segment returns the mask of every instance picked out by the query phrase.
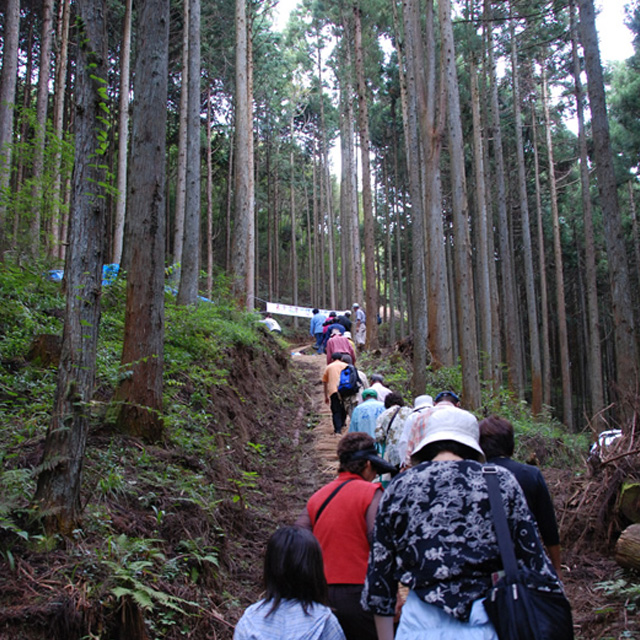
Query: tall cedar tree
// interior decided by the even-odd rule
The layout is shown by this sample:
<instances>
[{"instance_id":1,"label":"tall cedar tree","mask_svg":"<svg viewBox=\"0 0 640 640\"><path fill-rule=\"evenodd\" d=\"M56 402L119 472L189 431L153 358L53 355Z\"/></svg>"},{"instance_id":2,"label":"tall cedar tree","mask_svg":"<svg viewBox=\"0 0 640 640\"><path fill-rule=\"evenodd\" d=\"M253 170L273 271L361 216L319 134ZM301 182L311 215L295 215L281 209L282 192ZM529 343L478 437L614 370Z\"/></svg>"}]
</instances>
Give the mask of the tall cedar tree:
<instances>
[{"instance_id":1,"label":"tall cedar tree","mask_svg":"<svg viewBox=\"0 0 640 640\"><path fill-rule=\"evenodd\" d=\"M164 327L165 202L165 149L167 114L169 0L145 0L139 7L139 40L134 79L134 100L127 222L127 242L130 248L122 364L127 373L123 378L116 395L118 403L118 425L124 432L156 442L162 435L162 390Z\"/></svg>"},{"instance_id":2,"label":"tall cedar tree","mask_svg":"<svg viewBox=\"0 0 640 640\"><path fill-rule=\"evenodd\" d=\"M107 109L107 61L106 0L78 0L76 4L78 49L76 72L75 155L68 250L65 268L66 288L66 306L62 350L52 418L47 432L35 499L48 531L69 534L75 527L81 510L80 499L81 473L89 425L91 404L95 377L105 230L105 172L101 158L105 151L99 134L104 128L104 114Z\"/></svg>"}]
</instances>

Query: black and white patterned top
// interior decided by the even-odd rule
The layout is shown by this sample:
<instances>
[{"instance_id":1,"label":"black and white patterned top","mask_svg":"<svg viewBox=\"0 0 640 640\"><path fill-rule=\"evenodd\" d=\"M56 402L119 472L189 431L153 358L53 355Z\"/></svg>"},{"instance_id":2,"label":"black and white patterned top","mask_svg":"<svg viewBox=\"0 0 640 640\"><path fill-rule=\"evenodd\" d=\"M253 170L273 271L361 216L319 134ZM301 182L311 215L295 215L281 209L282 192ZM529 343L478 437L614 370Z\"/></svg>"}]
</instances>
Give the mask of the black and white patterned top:
<instances>
[{"instance_id":1,"label":"black and white patterned top","mask_svg":"<svg viewBox=\"0 0 640 640\"><path fill-rule=\"evenodd\" d=\"M397 476L385 491L377 514L367 576L362 598L363 607L381 616L394 616L398 581L407 586L425 602L439 607L459 620L468 620L472 602L484 596L490 587L492 573L500 570L502 565L491 515L487 488L480 463L470 460L425 462ZM516 554L518 562L549 581L550 589L561 589L554 570L543 549L537 530L521 489L513 475L505 469L498 468L502 497L512 537L516 543Z\"/></svg>"}]
</instances>

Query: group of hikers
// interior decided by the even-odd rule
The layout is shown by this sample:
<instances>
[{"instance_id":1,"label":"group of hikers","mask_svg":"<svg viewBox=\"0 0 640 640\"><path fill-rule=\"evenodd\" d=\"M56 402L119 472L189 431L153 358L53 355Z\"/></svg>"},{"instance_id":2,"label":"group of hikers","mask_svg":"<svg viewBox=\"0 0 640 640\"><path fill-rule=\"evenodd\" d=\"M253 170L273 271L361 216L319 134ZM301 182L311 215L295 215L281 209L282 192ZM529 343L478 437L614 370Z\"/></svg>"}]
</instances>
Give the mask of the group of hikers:
<instances>
[{"instance_id":1,"label":"group of hikers","mask_svg":"<svg viewBox=\"0 0 640 640\"><path fill-rule=\"evenodd\" d=\"M416 397L412 406L406 406L401 394L385 386L381 374L372 374L371 381L355 367L357 347L348 350L349 331L333 327L327 339L318 336L328 319L311 326L317 352L326 354L328 362L322 378L325 402L330 405L339 461L337 477L311 495L294 525L279 528L269 540L264 559L264 598L247 609L236 627L234 640L278 638L320 640L499 640L495 627L484 606L485 597L504 571L492 510L488 474L496 477L518 566L550 593L563 594L559 537L552 500L539 468L514 461L514 429L509 421L494 415L479 422L474 415L461 408L459 396L452 390ZM570 624L552 636L569 640L574 634Z\"/></svg>"}]
</instances>

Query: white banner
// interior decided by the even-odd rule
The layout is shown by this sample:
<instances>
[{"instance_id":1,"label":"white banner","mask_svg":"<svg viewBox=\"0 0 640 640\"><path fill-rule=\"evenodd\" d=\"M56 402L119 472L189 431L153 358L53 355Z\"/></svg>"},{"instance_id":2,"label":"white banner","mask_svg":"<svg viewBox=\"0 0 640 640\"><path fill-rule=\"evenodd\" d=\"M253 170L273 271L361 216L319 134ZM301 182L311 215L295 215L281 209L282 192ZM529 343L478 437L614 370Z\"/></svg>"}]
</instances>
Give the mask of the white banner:
<instances>
[{"instance_id":1,"label":"white banner","mask_svg":"<svg viewBox=\"0 0 640 640\"><path fill-rule=\"evenodd\" d=\"M273 314L298 317L311 318L313 315L313 308L289 305L278 303L266 302L266 312ZM321 313L328 317L330 311L322 309ZM339 316L345 312L337 311Z\"/></svg>"}]
</instances>

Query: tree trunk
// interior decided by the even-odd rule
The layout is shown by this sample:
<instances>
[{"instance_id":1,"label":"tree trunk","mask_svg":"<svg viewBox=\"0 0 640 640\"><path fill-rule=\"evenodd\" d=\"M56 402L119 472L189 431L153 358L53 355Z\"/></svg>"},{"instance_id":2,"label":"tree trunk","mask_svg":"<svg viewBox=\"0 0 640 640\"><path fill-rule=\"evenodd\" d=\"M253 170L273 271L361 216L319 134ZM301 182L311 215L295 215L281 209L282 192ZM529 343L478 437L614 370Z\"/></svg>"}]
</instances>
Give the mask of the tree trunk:
<instances>
[{"instance_id":1,"label":"tree trunk","mask_svg":"<svg viewBox=\"0 0 640 640\"><path fill-rule=\"evenodd\" d=\"M616 543L615 550L615 560L620 566L627 569L640 570L640 524L632 524L623 531Z\"/></svg>"},{"instance_id":2,"label":"tree trunk","mask_svg":"<svg viewBox=\"0 0 640 640\"><path fill-rule=\"evenodd\" d=\"M171 279L178 284L180 280L180 272L182 260L184 237L186 186L187 160L188 119L189 75L189 60L190 4L189 0L183 0L182 60L181 71L181 87L179 111L178 151L177 164L177 174L174 219L174 236L172 261L174 268Z\"/></svg>"},{"instance_id":3,"label":"tree trunk","mask_svg":"<svg viewBox=\"0 0 640 640\"><path fill-rule=\"evenodd\" d=\"M412 273L411 282L414 303L412 307L413 343L413 373L411 386L414 397L425 393L426 383L428 319L427 310L427 288L424 245L425 229L425 218L423 206L422 184L420 178L420 165L418 110L418 69L423 63L417 58L416 41L420 37L417 0L403 0L403 18L406 49L407 117L405 142L407 169L411 202L412 234Z\"/></svg>"},{"instance_id":4,"label":"tree trunk","mask_svg":"<svg viewBox=\"0 0 640 640\"><path fill-rule=\"evenodd\" d=\"M32 257L37 258L39 254L42 217L42 213L44 206L43 176L44 170L44 153L46 137L46 128L51 58L53 15L53 0L43 0L42 12L43 11L42 31L40 43L40 51L36 107L36 126L34 142L34 147L32 181L32 215L30 227L31 234L31 251Z\"/></svg>"},{"instance_id":5,"label":"tree trunk","mask_svg":"<svg viewBox=\"0 0 640 640\"><path fill-rule=\"evenodd\" d=\"M479 376L473 277L471 261L471 246L469 234L465 170L464 163L464 144L462 133L460 104L455 56L450 0L440 0L439 5L440 24L442 36L442 59L443 79L446 83L448 108L448 130L451 171L453 220L455 247L455 261L457 313L462 371L463 395L465 406L476 409L481 403L481 394Z\"/></svg>"},{"instance_id":6,"label":"tree trunk","mask_svg":"<svg viewBox=\"0 0 640 640\"><path fill-rule=\"evenodd\" d=\"M578 51L578 38L575 17L575 3L571 0L570 8L574 85L576 100L576 115L578 123L578 134L580 153L580 173L584 228L585 254L585 270L587 301L588 331L589 338L588 349L588 377L592 416L601 416L595 422L604 427L604 422L600 413L604 407L604 384L602 370L602 353L600 343L600 329L597 288L596 248L595 244L590 189L587 143L584 118L584 94L580 77L581 67Z\"/></svg>"},{"instance_id":7,"label":"tree trunk","mask_svg":"<svg viewBox=\"0 0 640 640\"><path fill-rule=\"evenodd\" d=\"M364 244L366 291L366 347L375 350L378 346L378 327L377 323L378 305L378 299L376 287L374 222L371 185L369 124L367 100L367 91L364 70L361 18L361 11L357 1L353 4L354 26L355 65L358 91L358 119L362 172L362 199L364 226Z\"/></svg>"},{"instance_id":8,"label":"tree trunk","mask_svg":"<svg viewBox=\"0 0 640 640\"><path fill-rule=\"evenodd\" d=\"M76 526L81 510L80 497L81 473L89 425L90 409L95 379L105 228L104 170L96 159L103 153L97 132L106 134L102 118L105 106L103 90L107 83L107 63L106 0L77 0L76 7L78 18L78 48L76 66L76 82L75 159L69 240L65 273L67 295L62 350L52 417L47 433L34 500L49 532L71 533Z\"/></svg>"},{"instance_id":9,"label":"tree trunk","mask_svg":"<svg viewBox=\"0 0 640 640\"><path fill-rule=\"evenodd\" d=\"M436 87L436 77L437 57L435 43L433 1L427 0L425 30L426 53L421 39L417 41L419 59L424 57L427 61L425 74L420 83L424 88L420 100L420 121L423 140L424 194L426 225L428 308L428 323L429 331L428 344L434 366L453 366L455 362L454 350L453 325L450 321L452 300L448 289L448 273L442 210L442 193L440 163L446 117L447 88L441 67L440 88ZM423 76L419 69L419 77Z\"/></svg>"},{"instance_id":10,"label":"tree trunk","mask_svg":"<svg viewBox=\"0 0 640 640\"><path fill-rule=\"evenodd\" d=\"M537 231L537 236L539 252L540 305L541 313L541 337L542 359L542 400L545 405L551 405L551 361L550 348L548 292L546 270L546 255L544 234L539 164L536 115L534 106L532 103L532 122L534 161Z\"/></svg>"},{"instance_id":11,"label":"tree trunk","mask_svg":"<svg viewBox=\"0 0 640 640\"><path fill-rule=\"evenodd\" d=\"M213 247L213 169L212 146L211 142L212 138L212 110L211 105L213 97L210 80L209 80L207 95L207 113L206 146L207 180L206 185L207 210L206 243L207 269L207 298L211 301L213 285L213 268L214 264Z\"/></svg>"},{"instance_id":12,"label":"tree trunk","mask_svg":"<svg viewBox=\"0 0 640 640\"><path fill-rule=\"evenodd\" d=\"M118 425L121 430L152 442L161 439L163 428L162 416L164 317L165 214L165 162L167 102L169 0L147 0L140 7L138 32L139 40L135 71L136 87L133 114L131 167L128 198L127 242L130 261L127 279L127 296L122 361L123 369L128 370L115 395L119 404Z\"/></svg>"},{"instance_id":13,"label":"tree trunk","mask_svg":"<svg viewBox=\"0 0 640 640\"><path fill-rule=\"evenodd\" d=\"M488 220L487 203L485 187L485 177L482 127L480 113L480 99L476 64L472 58L469 63L473 127L473 141L475 176L477 219L476 223L477 235L477 272L478 308L480 317L481 349L483 361L483 379L492 380L494 369L492 359L493 350L492 343L492 307L494 303L491 297L489 258L488 250L489 246L488 234L493 230Z\"/></svg>"},{"instance_id":14,"label":"tree trunk","mask_svg":"<svg viewBox=\"0 0 640 640\"><path fill-rule=\"evenodd\" d=\"M490 0L485 0L484 6L490 79L490 93L492 128L489 136L493 141L493 147L495 162L495 183L499 238L504 328L508 382L510 389L521 398L523 397L523 375L524 369L519 337L519 318L515 285L515 272L511 247L510 228L507 210L507 202L505 172L505 164L503 154L502 132L498 94L498 83L495 56L495 45L492 30L492 14Z\"/></svg>"},{"instance_id":15,"label":"tree trunk","mask_svg":"<svg viewBox=\"0 0 640 640\"><path fill-rule=\"evenodd\" d=\"M118 122L118 150L117 183L116 215L112 259L113 263L120 264L122 254L125 220L127 184L127 159L129 132L129 97L130 75L131 35L132 9L132 0L126 0L120 61L121 67Z\"/></svg>"},{"instance_id":16,"label":"tree trunk","mask_svg":"<svg viewBox=\"0 0 640 640\"><path fill-rule=\"evenodd\" d=\"M631 421L637 396L638 376L638 354L624 236L621 220L610 140L603 78L595 20L593 0L578 0L580 11L580 23L582 44L585 56L585 67L587 72L595 164L604 223L611 296L616 361L617 399L623 431L628 432L632 427Z\"/></svg>"},{"instance_id":17,"label":"tree trunk","mask_svg":"<svg viewBox=\"0 0 640 640\"><path fill-rule=\"evenodd\" d=\"M232 248L233 283L234 293L240 304L248 310L254 307L253 282L254 218L254 162L252 150L252 96L250 92L249 69L250 64L248 39L250 35L247 22L247 13L246 0L236 0L236 124L235 221ZM276 200L276 221L277 219L277 198ZM278 277L276 270L276 282Z\"/></svg>"},{"instance_id":18,"label":"tree trunk","mask_svg":"<svg viewBox=\"0 0 640 640\"><path fill-rule=\"evenodd\" d=\"M200 110L201 105L200 66L200 0L189 0L189 48L188 83L186 183L184 232L183 250L180 273L180 284L176 302L181 305L192 305L197 302L200 261L201 184L200 179L201 160L200 155Z\"/></svg>"},{"instance_id":19,"label":"tree trunk","mask_svg":"<svg viewBox=\"0 0 640 640\"><path fill-rule=\"evenodd\" d=\"M515 36L514 19L510 19L511 46L511 58L513 93L513 106L515 126L515 142L517 161L518 199L522 222L522 236L525 272L525 286L527 306L527 323L529 331L529 343L531 362L531 408L534 415L539 414L542 409L542 377L537 305L532 249L530 220L525 169L524 146L522 132L522 121L518 70L517 44ZM567 424L571 424L570 415Z\"/></svg>"},{"instance_id":20,"label":"tree trunk","mask_svg":"<svg viewBox=\"0 0 640 640\"><path fill-rule=\"evenodd\" d=\"M291 271L293 295L293 305L298 306L298 268L297 245L296 213L295 202L295 176L294 153L294 114L292 111L290 122L290 135L291 139L290 160L290 206L291 228ZM294 318L294 325L298 319Z\"/></svg>"},{"instance_id":21,"label":"tree trunk","mask_svg":"<svg viewBox=\"0 0 640 640\"><path fill-rule=\"evenodd\" d=\"M53 106L53 134L60 142L64 137L64 119L68 62L69 29L70 21L70 0L62 0L59 7L58 22L57 55L56 59L54 99ZM55 156L54 163L54 180L52 192L52 237L54 245L52 255L63 261L65 254L65 245L62 232L64 225L61 203L62 193L62 154L58 151Z\"/></svg>"},{"instance_id":22,"label":"tree trunk","mask_svg":"<svg viewBox=\"0 0 640 640\"><path fill-rule=\"evenodd\" d=\"M7 224L7 209L4 194L10 183L12 160L13 129L19 40L20 0L7 0L4 19L2 69L0 76L0 259L2 259L4 252L8 246L8 239L6 234Z\"/></svg>"}]
</instances>

